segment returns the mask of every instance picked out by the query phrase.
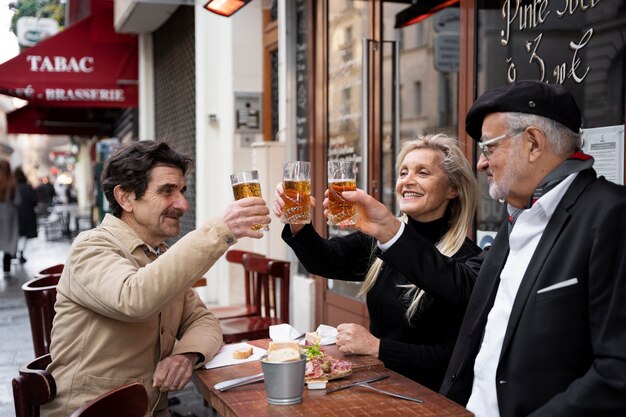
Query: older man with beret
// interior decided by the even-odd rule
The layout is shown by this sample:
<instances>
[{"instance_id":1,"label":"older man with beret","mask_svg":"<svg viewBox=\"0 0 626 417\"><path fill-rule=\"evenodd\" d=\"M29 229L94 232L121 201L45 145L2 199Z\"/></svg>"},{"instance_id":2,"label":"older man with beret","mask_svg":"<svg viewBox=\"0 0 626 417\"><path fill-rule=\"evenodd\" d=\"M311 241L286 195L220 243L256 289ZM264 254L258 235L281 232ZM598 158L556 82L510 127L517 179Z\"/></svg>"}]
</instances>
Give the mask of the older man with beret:
<instances>
[{"instance_id":1,"label":"older man with beret","mask_svg":"<svg viewBox=\"0 0 626 417\"><path fill-rule=\"evenodd\" d=\"M490 90L478 98L467 115L466 131L478 142L482 152L477 168L487 174L490 197L507 202L509 218L501 227L490 249L464 263L456 263L442 256L425 240L401 223L379 203L361 191L342 193L347 199L358 202L363 214L357 227L388 247L381 258L410 249L420 255L407 260L402 272L428 293L455 293L459 304L467 303L465 318L440 392L482 417L547 416L626 416L626 309L622 306L626 298L626 188L597 177L591 157L580 152L581 115L574 99L564 87L535 81L520 81L511 85Z\"/></svg>"}]
</instances>

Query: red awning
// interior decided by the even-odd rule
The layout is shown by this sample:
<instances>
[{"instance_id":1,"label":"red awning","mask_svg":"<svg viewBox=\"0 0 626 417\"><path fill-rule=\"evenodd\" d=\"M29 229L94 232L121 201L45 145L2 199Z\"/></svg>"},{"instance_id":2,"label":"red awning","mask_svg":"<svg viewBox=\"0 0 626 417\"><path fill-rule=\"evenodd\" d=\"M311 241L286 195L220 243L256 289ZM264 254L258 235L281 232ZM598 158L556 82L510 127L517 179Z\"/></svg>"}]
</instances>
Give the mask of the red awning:
<instances>
[{"instance_id":1,"label":"red awning","mask_svg":"<svg viewBox=\"0 0 626 417\"><path fill-rule=\"evenodd\" d=\"M12 134L22 133L29 134L68 135L91 136L107 136L111 135L116 121L123 110L110 108L81 108L43 107L28 105L7 114L7 133Z\"/></svg>"},{"instance_id":2,"label":"red awning","mask_svg":"<svg viewBox=\"0 0 626 417\"><path fill-rule=\"evenodd\" d=\"M138 41L136 35L118 34L114 32L113 21L113 2L104 2L109 6L91 11L95 13L77 22L58 34L27 49L14 58L0 65L0 93L25 99L32 105L68 107L88 107L113 108L138 107Z\"/></svg>"},{"instance_id":3,"label":"red awning","mask_svg":"<svg viewBox=\"0 0 626 417\"><path fill-rule=\"evenodd\" d=\"M448 7L458 7L458 5L460 0L419 0L418 2L401 11L397 14L394 28L403 28L422 21L437 12Z\"/></svg>"}]
</instances>

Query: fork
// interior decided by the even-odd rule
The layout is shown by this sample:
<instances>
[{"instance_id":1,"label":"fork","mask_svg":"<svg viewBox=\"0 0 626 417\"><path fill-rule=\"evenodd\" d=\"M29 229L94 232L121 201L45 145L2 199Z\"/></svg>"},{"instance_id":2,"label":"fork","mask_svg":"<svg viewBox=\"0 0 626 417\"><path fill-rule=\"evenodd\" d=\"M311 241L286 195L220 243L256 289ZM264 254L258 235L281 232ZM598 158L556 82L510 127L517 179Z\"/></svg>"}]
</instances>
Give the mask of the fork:
<instances>
[{"instance_id":1,"label":"fork","mask_svg":"<svg viewBox=\"0 0 626 417\"><path fill-rule=\"evenodd\" d=\"M370 389L374 391L394 397L419 403L423 403L424 401L418 398L411 397L377 388L370 385L366 382L361 382L354 385Z\"/></svg>"}]
</instances>

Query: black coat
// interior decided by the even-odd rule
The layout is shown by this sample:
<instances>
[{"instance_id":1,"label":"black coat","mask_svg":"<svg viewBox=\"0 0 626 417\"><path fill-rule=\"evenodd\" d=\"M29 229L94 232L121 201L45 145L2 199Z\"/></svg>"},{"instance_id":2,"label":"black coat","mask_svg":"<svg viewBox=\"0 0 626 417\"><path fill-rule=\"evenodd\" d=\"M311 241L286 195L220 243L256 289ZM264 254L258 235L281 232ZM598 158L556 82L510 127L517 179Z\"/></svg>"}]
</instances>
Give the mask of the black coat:
<instances>
[{"instance_id":1,"label":"black coat","mask_svg":"<svg viewBox=\"0 0 626 417\"><path fill-rule=\"evenodd\" d=\"M597 178L594 170L588 169L578 175L563 197L546 227L521 283L512 308L496 373L496 387L500 417L535 416L558 416L577 417L626 416L626 310L623 306L626 299L626 188ZM507 226L503 225L490 249L462 264L451 264L438 256L420 236L409 230L382 257L393 256L395 251L401 253L403 247L417 248L429 262L409 262L402 271L418 275L424 269L440 271L443 280L428 282L421 279L416 282L435 294L440 291L455 292L459 302L470 295L468 288L475 283L451 361L440 392L462 405L467 403L472 390L474 362L480 346L488 315L494 302L500 275L509 251ZM577 284L538 293L543 288L577 278Z\"/></svg>"},{"instance_id":2,"label":"black coat","mask_svg":"<svg viewBox=\"0 0 626 417\"><path fill-rule=\"evenodd\" d=\"M435 390L439 388L451 355L461 322L465 306L453 306L439 298L426 295L418 311L409 323L405 315L410 302L405 296L407 289L398 286L411 283L404 275L397 270L396 265L406 262L406 258L416 258L419 253L410 249L402 255L387 259L374 285L366 296L370 322L370 332L380 340L379 357L387 367ZM308 272L328 278L352 281L363 281L378 251L374 239L360 232L353 233L344 237L335 237L327 240L319 236L312 226L308 225L296 235L292 236L288 225L283 232L283 239L294 251ZM430 242L436 243L447 230L447 218L427 223L420 223L410 219L406 228L422 233ZM468 239L454 257L458 260L464 260L479 253L480 249Z\"/></svg>"},{"instance_id":3,"label":"black coat","mask_svg":"<svg viewBox=\"0 0 626 417\"><path fill-rule=\"evenodd\" d=\"M17 191L19 194L19 198L17 198L18 225L19 237L35 238L38 234L37 220L35 212L35 207L37 204L37 192L27 183L17 183Z\"/></svg>"}]
</instances>

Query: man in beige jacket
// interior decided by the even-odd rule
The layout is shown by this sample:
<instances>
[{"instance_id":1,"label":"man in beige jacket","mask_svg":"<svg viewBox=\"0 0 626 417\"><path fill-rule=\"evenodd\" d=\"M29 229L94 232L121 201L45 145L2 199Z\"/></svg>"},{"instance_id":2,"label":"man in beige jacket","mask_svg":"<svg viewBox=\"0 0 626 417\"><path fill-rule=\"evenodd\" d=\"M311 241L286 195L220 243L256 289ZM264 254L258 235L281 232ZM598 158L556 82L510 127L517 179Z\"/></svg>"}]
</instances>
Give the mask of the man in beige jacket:
<instances>
[{"instance_id":1,"label":"man in beige jacket","mask_svg":"<svg viewBox=\"0 0 626 417\"><path fill-rule=\"evenodd\" d=\"M56 315L53 323L51 349L52 362L48 368L56 380L57 398L41 408L42 416L68 416L84 403L111 389L133 381L141 381L149 394L149 416L168 416L167 392L181 389L189 382L194 368L200 367L214 356L222 344L220 325L191 288L192 284L207 271L232 244L242 237L261 238L262 232L251 229L254 224L268 224L270 220L265 201L260 198L247 198L230 203L220 219L212 220L186 235L168 249L164 241L180 233L180 218L189 208L185 195L185 174L192 163L190 159L174 151L164 142L143 141L133 143L119 150L106 163L102 177L104 193L114 215L107 214L99 226L78 236L73 243L57 288Z\"/></svg>"}]
</instances>

